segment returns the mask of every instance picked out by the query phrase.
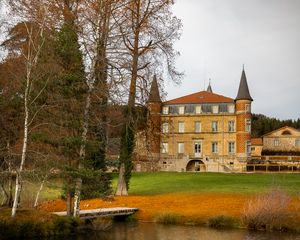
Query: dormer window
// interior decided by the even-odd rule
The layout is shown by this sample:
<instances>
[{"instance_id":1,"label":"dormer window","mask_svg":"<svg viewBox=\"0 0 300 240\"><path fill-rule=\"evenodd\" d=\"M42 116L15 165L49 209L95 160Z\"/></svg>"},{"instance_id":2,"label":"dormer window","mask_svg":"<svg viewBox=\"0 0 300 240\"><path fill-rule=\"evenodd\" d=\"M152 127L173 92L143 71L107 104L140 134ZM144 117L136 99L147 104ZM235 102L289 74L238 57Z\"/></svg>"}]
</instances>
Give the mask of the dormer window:
<instances>
[{"instance_id":1,"label":"dormer window","mask_svg":"<svg viewBox=\"0 0 300 240\"><path fill-rule=\"evenodd\" d=\"M232 105L228 105L228 112L230 113L234 113L235 112L235 108L234 104L230 104Z\"/></svg>"},{"instance_id":2,"label":"dormer window","mask_svg":"<svg viewBox=\"0 0 300 240\"><path fill-rule=\"evenodd\" d=\"M184 114L184 106L179 106L178 109L178 113L180 114Z\"/></svg>"},{"instance_id":3,"label":"dormer window","mask_svg":"<svg viewBox=\"0 0 300 240\"><path fill-rule=\"evenodd\" d=\"M196 114L200 114L201 112L201 106L199 105L197 105L195 109Z\"/></svg>"},{"instance_id":4,"label":"dormer window","mask_svg":"<svg viewBox=\"0 0 300 240\"><path fill-rule=\"evenodd\" d=\"M290 131L288 130L286 130L282 132L282 135L292 135Z\"/></svg>"},{"instance_id":5,"label":"dormer window","mask_svg":"<svg viewBox=\"0 0 300 240\"><path fill-rule=\"evenodd\" d=\"M216 114L217 113L219 112L219 106L217 105L213 105L212 108L212 112Z\"/></svg>"}]
</instances>

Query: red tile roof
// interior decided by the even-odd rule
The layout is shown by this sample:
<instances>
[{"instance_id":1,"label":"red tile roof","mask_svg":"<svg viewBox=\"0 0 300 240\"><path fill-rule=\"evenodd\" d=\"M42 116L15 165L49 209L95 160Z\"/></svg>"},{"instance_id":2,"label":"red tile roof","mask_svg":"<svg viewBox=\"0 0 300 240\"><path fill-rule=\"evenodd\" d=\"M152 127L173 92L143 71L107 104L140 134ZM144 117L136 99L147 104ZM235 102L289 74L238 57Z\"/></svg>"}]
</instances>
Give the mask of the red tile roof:
<instances>
[{"instance_id":1,"label":"red tile roof","mask_svg":"<svg viewBox=\"0 0 300 240\"><path fill-rule=\"evenodd\" d=\"M251 145L263 145L263 143L262 138L252 138L251 141Z\"/></svg>"},{"instance_id":2,"label":"red tile roof","mask_svg":"<svg viewBox=\"0 0 300 240\"><path fill-rule=\"evenodd\" d=\"M234 101L234 99L220 95L213 93L205 91L200 91L202 92L199 92L188 95L174 99L164 102L164 104L187 104L208 103L233 103Z\"/></svg>"}]
</instances>

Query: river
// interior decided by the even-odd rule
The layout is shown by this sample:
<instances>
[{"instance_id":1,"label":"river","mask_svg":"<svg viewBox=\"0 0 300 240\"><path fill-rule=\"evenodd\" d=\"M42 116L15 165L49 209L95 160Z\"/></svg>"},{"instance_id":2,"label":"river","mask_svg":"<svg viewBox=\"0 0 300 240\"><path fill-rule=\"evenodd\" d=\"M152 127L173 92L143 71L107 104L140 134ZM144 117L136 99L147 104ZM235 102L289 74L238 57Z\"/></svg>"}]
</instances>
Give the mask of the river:
<instances>
[{"instance_id":1,"label":"river","mask_svg":"<svg viewBox=\"0 0 300 240\"><path fill-rule=\"evenodd\" d=\"M73 239L84 240L82 239L101 240L300 240L300 234L282 233L277 232L273 233L259 232L251 232L244 230L217 230L209 228L193 226L186 226L168 225L149 223L115 223L113 227L107 231L94 233L83 236L79 236Z\"/></svg>"}]
</instances>

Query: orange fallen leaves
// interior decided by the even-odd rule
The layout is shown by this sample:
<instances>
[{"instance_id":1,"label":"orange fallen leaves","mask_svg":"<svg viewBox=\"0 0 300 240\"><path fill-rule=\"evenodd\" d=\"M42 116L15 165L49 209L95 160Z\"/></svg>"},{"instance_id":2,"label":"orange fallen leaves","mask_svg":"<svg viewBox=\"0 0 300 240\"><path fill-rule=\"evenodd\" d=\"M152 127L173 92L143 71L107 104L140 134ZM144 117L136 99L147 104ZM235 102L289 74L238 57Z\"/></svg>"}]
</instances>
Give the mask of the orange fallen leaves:
<instances>
[{"instance_id":1,"label":"orange fallen leaves","mask_svg":"<svg viewBox=\"0 0 300 240\"><path fill-rule=\"evenodd\" d=\"M189 194L174 194L151 196L128 196L114 197L114 199L110 201L106 201L99 199L94 199L81 201L81 209L105 208L114 207L132 207L139 208L136 218L143 221L153 221L156 216L162 213L173 213L182 216L186 219L206 219L213 216L224 215L234 217L240 217L242 213L245 204L250 196L248 195L207 193L203 194ZM62 200L56 200L42 204L41 208L49 212L65 210L66 206L65 202ZM294 207L300 207L294 200L292 206Z\"/></svg>"},{"instance_id":2,"label":"orange fallen leaves","mask_svg":"<svg viewBox=\"0 0 300 240\"><path fill-rule=\"evenodd\" d=\"M98 199L85 200L81 202L81 209L105 208L112 207L132 207L139 208L136 218L142 221L153 221L155 217L162 213L170 213L178 215L190 220L202 219L204 220L213 216L224 215L234 217L241 217L245 203L253 196L238 194L227 194L211 193L191 194L185 193L183 194L170 194L150 196L119 196L110 201L105 201ZM42 204L41 208L49 212L56 211L61 211L65 210L66 206L65 202L62 200L56 200ZM290 211L295 211L296 209L300 209L300 203L298 199L293 199L290 206Z\"/></svg>"}]
</instances>

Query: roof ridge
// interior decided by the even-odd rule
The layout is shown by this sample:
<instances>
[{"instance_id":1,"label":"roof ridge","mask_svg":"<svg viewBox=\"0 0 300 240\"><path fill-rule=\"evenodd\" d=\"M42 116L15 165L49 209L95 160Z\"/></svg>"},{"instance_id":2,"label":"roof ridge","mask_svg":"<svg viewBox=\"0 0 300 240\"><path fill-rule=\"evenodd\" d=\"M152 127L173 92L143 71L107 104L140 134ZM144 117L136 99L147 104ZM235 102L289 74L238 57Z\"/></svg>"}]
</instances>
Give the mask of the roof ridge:
<instances>
[{"instance_id":1,"label":"roof ridge","mask_svg":"<svg viewBox=\"0 0 300 240\"><path fill-rule=\"evenodd\" d=\"M218 94L206 91L200 91L198 92L197 92L186 95L176 98L165 101L164 104L174 104L193 103L201 103L201 102L205 103L228 102L232 102L235 100L234 99ZM202 101L199 100L202 98ZM199 97L199 99L196 98Z\"/></svg>"}]
</instances>

